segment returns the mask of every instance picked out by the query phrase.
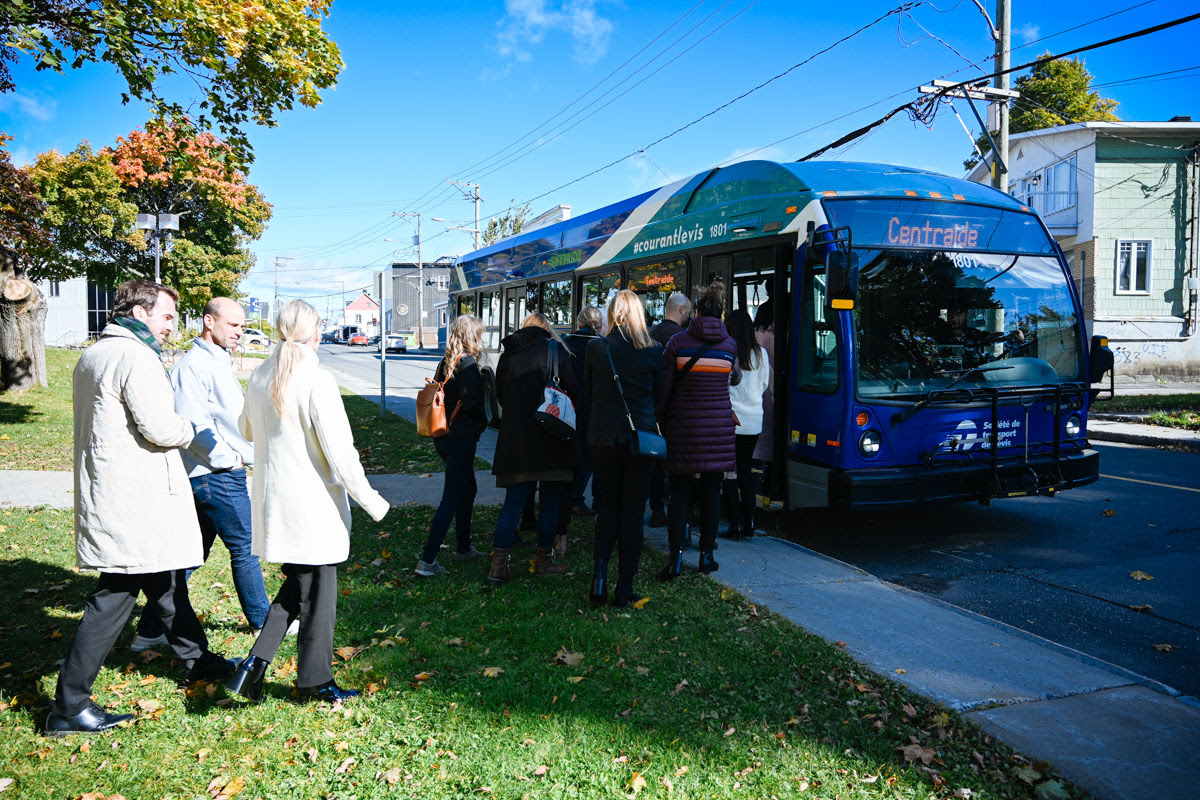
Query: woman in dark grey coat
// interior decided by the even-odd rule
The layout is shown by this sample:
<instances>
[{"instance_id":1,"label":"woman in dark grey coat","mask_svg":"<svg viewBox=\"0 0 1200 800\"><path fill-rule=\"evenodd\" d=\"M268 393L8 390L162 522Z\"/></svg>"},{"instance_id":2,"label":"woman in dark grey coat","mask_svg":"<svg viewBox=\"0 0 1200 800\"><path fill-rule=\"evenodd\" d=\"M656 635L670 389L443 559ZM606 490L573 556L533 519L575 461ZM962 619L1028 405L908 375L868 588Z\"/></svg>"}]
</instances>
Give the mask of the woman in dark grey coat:
<instances>
[{"instance_id":1,"label":"woman in dark grey coat","mask_svg":"<svg viewBox=\"0 0 1200 800\"><path fill-rule=\"evenodd\" d=\"M588 432L598 498L598 516L595 530L594 573L588 600L599 604L607 600L607 567L615 544L619 553L618 580L612 603L621 608L640 599L633 590L633 580L638 568L644 532L643 517L655 461L630 454L631 424L639 430L656 431L655 405L663 390L663 368L660 346L648 335L642 303L634 292L624 289L613 298L608 308L609 332L606 338L589 343L587 351L585 385L591 408ZM624 395L624 404L614 379L614 367ZM624 412L628 404L630 417Z\"/></svg>"},{"instance_id":2,"label":"woman in dark grey coat","mask_svg":"<svg viewBox=\"0 0 1200 800\"><path fill-rule=\"evenodd\" d=\"M562 573L566 568L554 562L553 551L561 492L572 479L579 460L575 441L560 439L547 430L534 414L544 400L544 389L548 380L548 355L551 344L555 344L560 388L577 407L582 400L582 391L571 365L569 353L542 314L533 311L524 319L520 329L502 340L504 351L497 365L496 386L502 413L493 466L497 486L508 489L495 530L491 569L487 578L488 584L499 585L511 579L508 558L521 513L527 500L541 483L536 555L534 565L534 574Z\"/></svg>"}]
</instances>

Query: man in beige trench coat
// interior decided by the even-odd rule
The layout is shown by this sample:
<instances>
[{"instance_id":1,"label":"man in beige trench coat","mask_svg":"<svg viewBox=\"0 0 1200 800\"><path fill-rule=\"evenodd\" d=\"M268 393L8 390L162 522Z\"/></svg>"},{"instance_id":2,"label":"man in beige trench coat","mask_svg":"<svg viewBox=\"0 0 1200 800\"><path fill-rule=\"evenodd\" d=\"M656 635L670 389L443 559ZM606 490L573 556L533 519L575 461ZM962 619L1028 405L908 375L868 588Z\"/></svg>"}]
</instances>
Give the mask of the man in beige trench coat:
<instances>
[{"instance_id":1,"label":"man in beige trench coat","mask_svg":"<svg viewBox=\"0 0 1200 800\"><path fill-rule=\"evenodd\" d=\"M207 639L190 603L184 572L203 562L202 542L190 485L179 451L197 436L210 436L211 432L197 432L188 419L175 413L171 384L160 360L160 347L175 326L177 292L147 280L131 280L117 287L111 322L103 329L100 339L81 356L73 375L74 423L75 523L78 568L100 572L97 588L87 600L83 616L60 674L55 699L46 723L47 735L106 731L132 716L110 714L90 699L92 686L106 657L127 622L140 592L161 621L173 650L189 669L188 682L224 679L234 665L209 650Z\"/></svg>"}]
</instances>

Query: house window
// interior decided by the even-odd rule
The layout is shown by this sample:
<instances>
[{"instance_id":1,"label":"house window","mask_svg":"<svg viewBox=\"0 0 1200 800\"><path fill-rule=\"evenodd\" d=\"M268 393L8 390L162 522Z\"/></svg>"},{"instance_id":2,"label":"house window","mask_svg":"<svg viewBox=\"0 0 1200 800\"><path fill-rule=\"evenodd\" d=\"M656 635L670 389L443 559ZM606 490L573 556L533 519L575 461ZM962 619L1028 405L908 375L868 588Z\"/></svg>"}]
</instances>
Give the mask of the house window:
<instances>
[{"instance_id":1,"label":"house window","mask_svg":"<svg viewBox=\"0 0 1200 800\"><path fill-rule=\"evenodd\" d=\"M1150 294L1151 240L1118 240L1117 247L1115 290L1117 294Z\"/></svg>"},{"instance_id":2,"label":"house window","mask_svg":"<svg viewBox=\"0 0 1200 800\"><path fill-rule=\"evenodd\" d=\"M449 276L444 274L436 276L436 286L439 291L448 291L449 285Z\"/></svg>"},{"instance_id":3,"label":"house window","mask_svg":"<svg viewBox=\"0 0 1200 800\"><path fill-rule=\"evenodd\" d=\"M61 293L61 282L53 280L49 282L49 297L59 297Z\"/></svg>"},{"instance_id":4,"label":"house window","mask_svg":"<svg viewBox=\"0 0 1200 800\"><path fill-rule=\"evenodd\" d=\"M441 309L439 312L439 326L445 327L448 323L448 314L446 309Z\"/></svg>"},{"instance_id":5,"label":"house window","mask_svg":"<svg viewBox=\"0 0 1200 800\"><path fill-rule=\"evenodd\" d=\"M1045 213L1053 213L1076 205L1077 188L1076 183L1076 157L1072 156L1046 168Z\"/></svg>"}]
</instances>

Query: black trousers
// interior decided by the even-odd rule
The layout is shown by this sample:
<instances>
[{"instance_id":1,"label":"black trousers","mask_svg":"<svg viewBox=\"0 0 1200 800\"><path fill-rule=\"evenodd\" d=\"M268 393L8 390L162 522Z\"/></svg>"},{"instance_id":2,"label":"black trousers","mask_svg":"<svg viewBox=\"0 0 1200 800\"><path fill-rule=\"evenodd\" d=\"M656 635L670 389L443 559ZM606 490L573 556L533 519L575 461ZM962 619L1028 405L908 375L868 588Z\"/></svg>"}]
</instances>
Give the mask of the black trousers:
<instances>
[{"instance_id":1,"label":"black trousers","mask_svg":"<svg viewBox=\"0 0 1200 800\"><path fill-rule=\"evenodd\" d=\"M285 579L268 612L266 620L250 654L269 662L273 660L293 620L299 617L297 683L299 688L305 689L323 685L332 680L333 637L338 593L336 565L309 565L283 564L282 569Z\"/></svg>"},{"instance_id":2,"label":"black trousers","mask_svg":"<svg viewBox=\"0 0 1200 800\"><path fill-rule=\"evenodd\" d=\"M93 684L106 657L125 626L134 608L139 593L145 593L148 609L160 621L173 650L189 669L208 652L208 642L189 600L185 570L138 574L101 573L97 587L85 603L84 613L60 673L53 709L54 714L65 717L73 716L83 710L89 701Z\"/></svg>"},{"instance_id":3,"label":"black trousers","mask_svg":"<svg viewBox=\"0 0 1200 800\"><path fill-rule=\"evenodd\" d=\"M668 534L669 546L672 552L682 550L692 502L693 494L698 491L701 521L699 548L702 552L713 552L719 522L721 497L720 492L724 472L716 471L700 473L698 487L694 486L692 474L670 474L670 496L668 512Z\"/></svg>"},{"instance_id":4,"label":"black trousers","mask_svg":"<svg viewBox=\"0 0 1200 800\"><path fill-rule=\"evenodd\" d=\"M755 476L753 470L753 455L759 435L736 435L735 446L736 480L724 480L725 507L731 535L740 530L744 534L753 532L756 495Z\"/></svg>"},{"instance_id":5,"label":"black trousers","mask_svg":"<svg viewBox=\"0 0 1200 800\"><path fill-rule=\"evenodd\" d=\"M652 459L635 457L630 454L627 444L610 446L592 446L591 451L597 500L597 518L595 527L594 558L609 560L616 545L619 556L619 577L627 581L632 580L637 571L644 537L644 514L652 476L657 462Z\"/></svg>"}]
</instances>

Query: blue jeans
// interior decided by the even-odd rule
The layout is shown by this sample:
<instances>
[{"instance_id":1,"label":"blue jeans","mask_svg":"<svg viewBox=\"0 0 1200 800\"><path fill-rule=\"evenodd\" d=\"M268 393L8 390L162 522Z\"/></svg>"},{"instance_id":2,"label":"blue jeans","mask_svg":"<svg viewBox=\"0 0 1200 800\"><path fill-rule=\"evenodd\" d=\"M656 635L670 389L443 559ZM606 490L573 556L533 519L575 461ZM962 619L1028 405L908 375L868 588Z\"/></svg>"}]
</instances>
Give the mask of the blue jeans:
<instances>
[{"instance_id":1,"label":"blue jeans","mask_svg":"<svg viewBox=\"0 0 1200 800\"><path fill-rule=\"evenodd\" d=\"M444 438L435 439L435 448L445 463L445 470L443 494L439 505L432 518L430 529L421 557L425 563L432 563L436 558L447 533L452 517L456 524L456 544L458 553L468 553L471 547L471 517L477 490L474 466L477 442L473 440Z\"/></svg>"},{"instance_id":2,"label":"blue jeans","mask_svg":"<svg viewBox=\"0 0 1200 800\"><path fill-rule=\"evenodd\" d=\"M215 539L219 536L229 550L234 584L242 610L252 628L262 628L269 606L259 559L251 553L251 512L245 469L240 470L202 475L190 479L203 541L203 553L206 561ZM164 633L155 615L143 612L137 628L138 635L152 639ZM187 570L188 579L195 568Z\"/></svg>"},{"instance_id":3,"label":"blue jeans","mask_svg":"<svg viewBox=\"0 0 1200 800\"><path fill-rule=\"evenodd\" d=\"M538 486L537 482L530 481L509 486L497 522L494 537L494 547L500 549L510 549L514 540L522 511L527 501ZM558 524L559 510L561 495L564 490L564 484L557 482L542 482L539 497L540 503L537 526L537 548L549 549L553 547Z\"/></svg>"}]
</instances>

